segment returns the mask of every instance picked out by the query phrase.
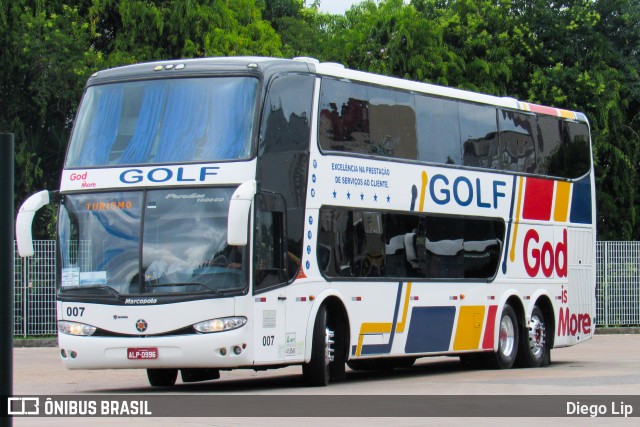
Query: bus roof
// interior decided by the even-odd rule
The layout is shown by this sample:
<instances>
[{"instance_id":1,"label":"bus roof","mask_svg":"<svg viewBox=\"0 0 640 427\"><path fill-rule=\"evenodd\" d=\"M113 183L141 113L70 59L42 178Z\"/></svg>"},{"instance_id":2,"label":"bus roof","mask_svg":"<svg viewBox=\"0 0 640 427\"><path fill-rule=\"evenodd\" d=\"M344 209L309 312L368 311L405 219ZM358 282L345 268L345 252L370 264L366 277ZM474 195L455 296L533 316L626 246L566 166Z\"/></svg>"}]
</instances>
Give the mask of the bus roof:
<instances>
[{"instance_id":1,"label":"bus roof","mask_svg":"<svg viewBox=\"0 0 640 427\"><path fill-rule=\"evenodd\" d=\"M177 77L185 74L194 75L202 75L224 73L243 73L268 76L280 72L303 72L372 84L404 90L500 107L575 120L588 123L588 119L583 113L521 101L508 97L501 97L387 76L349 69L337 63L321 63L313 58L302 57L290 59L246 56L248 57L217 57L160 61L123 66L94 73L88 81L88 85L131 79L143 79L159 77Z\"/></svg>"},{"instance_id":2,"label":"bus roof","mask_svg":"<svg viewBox=\"0 0 640 427\"><path fill-rule=\"evenodd\" d=\"M520 101L510 97L501 97L425 83L381 75L348 69L333 63L320 63L315 65L315 70L317 74L341 78L411 91L449 98L456 99L500 107L565 118L584 122L588 122L586 116L582 113Z\"/></svg>"},{"instance_id":3,"label":"bus roof","mask_svg":"<svg viewBox=\"0 0 640 427\"><path fill-rule=\"evenodd\" d=\"M205 58L166 60L128 65L96 72L92 75L87 84L89 85L103 83L111 81L119 81L131 79L145 79L161 77L177 77L199 75L224 74L271 74L282 71L305 72L314 72L308 62L287 59L260 57L211 57Z\"/></svg>"}]
</instances>

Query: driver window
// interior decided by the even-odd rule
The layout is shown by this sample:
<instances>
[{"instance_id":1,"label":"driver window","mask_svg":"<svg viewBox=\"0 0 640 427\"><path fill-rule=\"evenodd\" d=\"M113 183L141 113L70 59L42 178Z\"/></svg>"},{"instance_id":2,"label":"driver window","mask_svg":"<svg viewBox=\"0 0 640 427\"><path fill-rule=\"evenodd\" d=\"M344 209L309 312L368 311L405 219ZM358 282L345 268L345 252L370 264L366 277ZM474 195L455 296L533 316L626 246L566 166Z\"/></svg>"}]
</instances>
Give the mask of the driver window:
<instances>
[{"instance_id":1,"label":"driver window","mask_svg":"<svg viewBox=\"0 0 640 427\"><path fill-rule=\"evenodd\" d=\"M255 291L261 291L287 282L286 259L286 246L284 220L285 205L282 196L271 194L258 194L256 198L255 231Z\"/></svg>"}]
</instances>

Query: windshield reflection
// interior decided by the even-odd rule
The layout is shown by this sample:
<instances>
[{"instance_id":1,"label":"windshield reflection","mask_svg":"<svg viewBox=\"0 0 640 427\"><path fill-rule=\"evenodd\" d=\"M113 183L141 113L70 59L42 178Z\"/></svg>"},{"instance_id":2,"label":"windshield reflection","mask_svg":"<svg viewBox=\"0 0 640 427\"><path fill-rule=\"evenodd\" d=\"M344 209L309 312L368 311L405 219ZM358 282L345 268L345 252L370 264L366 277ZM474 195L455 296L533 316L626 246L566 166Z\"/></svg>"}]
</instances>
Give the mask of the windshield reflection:
<instances>
[{"instance_id":1,"label":"windshield reflection","mask_svg":"<svg viewBox=\"0 0 640 427\"><path fill-rule=\"evenodd\" d=\"M227 246L227 215L229 202L233 189L223 188L207 188L194 190L179 189L66 196L61 206L60 221L60 242L62 265L62 289L79 290L107 286L121 294L196 293L205 292L220 295L226 291L235 291L245 289L247 277L244 248Z\"/></svg>"},{"instance_id":2,"label":"windshield reflection","mask_svg":"<svg viewBox=\"0 0 640 427\"><path fill-rule=\"evenodd\" d=\"M229 200L233 192L229 189L204 191L178 190L148 192L146 206L143 251L144 289L148 292L157 292L237 289L244 287L243 258L240 248L227 246L227 216Z\"/></svg>"}]
</instances>

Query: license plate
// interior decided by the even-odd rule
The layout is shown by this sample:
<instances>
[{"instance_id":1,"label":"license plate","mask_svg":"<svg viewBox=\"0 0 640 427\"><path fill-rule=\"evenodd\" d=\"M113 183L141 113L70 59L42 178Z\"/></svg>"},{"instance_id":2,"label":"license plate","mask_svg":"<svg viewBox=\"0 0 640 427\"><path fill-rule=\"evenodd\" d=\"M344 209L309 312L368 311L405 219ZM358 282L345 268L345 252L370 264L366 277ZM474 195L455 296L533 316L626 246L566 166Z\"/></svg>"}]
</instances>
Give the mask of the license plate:
<instances>
[{"instance_id":1,"label":"license plate","mask_svg":"<svg viewBox=\"0 0 640 427\"><path fill-rule=\"evenodd\" d=\"M158 348L128 348L127 351L128 359L135 360L139 360L158 359Z\"/></svg>"}]
</instances>

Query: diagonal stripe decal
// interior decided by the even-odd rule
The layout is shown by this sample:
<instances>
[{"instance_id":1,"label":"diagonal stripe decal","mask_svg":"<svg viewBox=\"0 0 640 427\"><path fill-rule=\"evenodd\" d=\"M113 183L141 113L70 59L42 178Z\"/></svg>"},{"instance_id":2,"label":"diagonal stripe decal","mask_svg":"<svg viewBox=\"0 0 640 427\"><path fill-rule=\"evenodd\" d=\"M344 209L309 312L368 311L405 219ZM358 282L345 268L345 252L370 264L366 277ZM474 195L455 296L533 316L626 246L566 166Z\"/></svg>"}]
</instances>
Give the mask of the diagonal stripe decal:
<instances>
[{"instance_id":1,"label":"diagonal stripe decal","mask_svg":"<svg viewBox=\"0 0 640 427\"><path fill-rule=\"evenodd\" d=\"M509 258L512 263L515 259L515 249L517 238L518 227L521 216L522 197L523 191L524 178L520 176L519 180L518 191L518 198L516 210L516 215L514 219L514 233L513 237L511 241L511 248Z\"/></svg>"},{"instance_id":2,"label":"diagonal stripe decal","mask_svg":"<svg viewBox=\"0 0 640 427\"><path fill-rule=\"evenodd\" d=\"M403 312L402 321L397 325L396 332L401 333L403 333L405 328L408 309L412 282L408 282L407 284L407 288L405 294L405 298Z\"/></svg>"},{"instance_id":3,"label":"diagonal stripe decal","mask_svg":"<svg viewBox=\"0 0 640 427\"><path fill-rule=\"evenodd\" d=\"M376 322L362 323L360 329L357 346L353 346L352 350L352 354L359 356L363 354L390 354L396 331L400 333L404 332L406 319L407 315L411 284L408 283L404 306L402 316L402 322L398 323L399 312L402 295L403 283L399 281L397 292L393 318L391 323L381 322ZM370 334L384 334L386 333L390 334L389 341L387 344L363 344L365 335Z\"/></svg>"}]
</instances>

